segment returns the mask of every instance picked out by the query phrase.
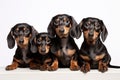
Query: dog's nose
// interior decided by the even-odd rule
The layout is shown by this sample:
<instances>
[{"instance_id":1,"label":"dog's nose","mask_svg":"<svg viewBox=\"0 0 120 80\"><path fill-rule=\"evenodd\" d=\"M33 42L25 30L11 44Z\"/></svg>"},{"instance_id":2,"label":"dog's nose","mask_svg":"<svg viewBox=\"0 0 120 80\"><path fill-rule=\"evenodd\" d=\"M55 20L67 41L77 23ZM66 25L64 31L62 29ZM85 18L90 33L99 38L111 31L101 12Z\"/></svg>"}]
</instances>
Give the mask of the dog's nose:
<instances>
[{"instance_id":1,"label":"dog's nose","mask_svg":"<svg viewBox=\"0 0 120 80\"><path fill-rule=\"evenodd\" d=\"M44 48L40 50L42 51L40 52L45 52L47 50Z\"/></svg>"},{"instance_id":2,"label":"dog's nose","mask_svg":"<svg viewBox=\"0 0 120 80\"><path fill-rule=\"evenodd\" d=\"M19 42L20 43L22 44L24 41L23 39L20 39Z\"/></svg>"},{"instance_id":3,"label":"dog's nose","mask_svg":"<svg viewBox=\"0 0 120 80\"><path fill-rule=\"evenodd\" d=\"M89 33L89 36L92 37L93 37L93 33Z\"/></svg>"},{"instance_id":4,"label":"dog's nose","mask_svg":"<svg viewBox=\"0 0 120 80\"><path fill-rule=\"evenodd\" d=\"M64 29L60 29L59 32L62 33L64 32Z\"/></svg>"}]
</instances>

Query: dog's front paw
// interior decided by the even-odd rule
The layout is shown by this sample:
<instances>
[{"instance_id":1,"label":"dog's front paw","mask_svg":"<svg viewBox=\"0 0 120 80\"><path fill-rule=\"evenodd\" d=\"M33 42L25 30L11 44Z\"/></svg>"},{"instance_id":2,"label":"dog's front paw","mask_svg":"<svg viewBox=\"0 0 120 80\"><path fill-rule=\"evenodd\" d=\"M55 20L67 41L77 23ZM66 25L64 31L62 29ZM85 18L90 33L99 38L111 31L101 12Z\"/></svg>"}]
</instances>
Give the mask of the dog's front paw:
<instances>
[{"instance_id":1,"label":"dog's front paw","mask_svg":"<svg viewBox=\"0 0 120 80\"><path fill-rule=\"evenodd\" d=\"M90 64L88 63L84 63L81 68L81 71L84 73L86 73L90 71Z\"/></svg>"},{"instance_id":2,"label":"dog's front paw","mask_svg":"<svg viewBox=\"0 0 120 80\"><path fill-rule=\"evenodd\" d=\"M70 70L75 71L79 70L80 68L78 65L77 61L73 60L71 60L70 66Z\"/></svg>"},{"instance_id":3,"label":"dog's front paw","mask_svg":"<svg viewBox=\"0 0 120 80\"><path fill-rule=\"evenodd\" d=\"M71 67L70 65L70 70L75 71L79 70L81 68L77 65L72 65Z\"/></svg>"},{"instance_id":4,"label":"dog's front paw","mask_svg":"<svg viewBox=\"0 0 120 80\"><path fill-rule=\"evenodd\" d=\"M48 66L48 71L55 71L59 68L55 66L50 66L49 68Z\"/></svg>"},{"instance_id":5,"label":"dog's front paw","mask_svg":"<svg viewBox=\"0 0 120 80\"><path fill-rule=\"evenodd\" d=\"M102 61L100 62L99 63L98 70L101 72L106 72L108 69L107 63L103 63Z\"/></svg>"},{"instance_id":6,"label":"dog's front paw","mask_svg":"<svg viewBox=\"0 0 120 80\"><path fill-rule=\"evenodd\" d=\"M4 69L9 70L13 70L17 68L17 66L15 65L9 65Z\"/></svg>"},{"instance_id":7,"label":"dog's front paw","mask_svg":"<svg viewBox=\"0 0 120 80\"><path fill-rule=\"evenodd\" d=\"M40 65L40 70L43 71L47 70L48 68L49 67L45 64L41 66Z\"/></svg>"},{"instance_id":8,"label":"dog's front paw","mask_svg":"<svg viewBox=\"0 0 120 80\"><path fill-rule=\"evenodd\" d=\"M30 69L35 70L35 69L39 69L39 65L35 64L37 65L30 65Z\"/></svg>"}]
</instances>

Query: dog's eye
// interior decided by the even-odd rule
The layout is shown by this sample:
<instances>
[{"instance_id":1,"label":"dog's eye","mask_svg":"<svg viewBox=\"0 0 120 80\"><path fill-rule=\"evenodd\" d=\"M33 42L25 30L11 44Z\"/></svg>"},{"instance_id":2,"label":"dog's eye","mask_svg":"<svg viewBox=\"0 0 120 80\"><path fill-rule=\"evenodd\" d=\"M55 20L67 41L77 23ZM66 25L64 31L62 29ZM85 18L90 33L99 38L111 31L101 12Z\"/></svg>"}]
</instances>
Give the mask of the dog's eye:
<instances>
[{"instance_id":1,"label":"dog's eye","mask_svg":"<svg viewBox=\"0 0 120 80\"><path fill-rule=\"evenodd\" d=\"M15 30L14 33L14 35L19 35L19 31L17 30Z\"/></svg>"},{"instance_id":2,"label":"dog's eye","mask_svg":"<svg viewBox=\"0 0 120 80\"><path fill-rule=\"evenodd\" d=\"M59 24L58 22L54 22L55 28L58 28Z\"/></svg>"},{"instance_id":3,"label":"dog's eye","mask_svg":"<svg viewBox=\"0 0 120 80\"><path fill-rule=\"evenodd\" d=\"M100 31L100 27L98 28L99 27L95 27L95 31L98 32Z\"/></svg>"},{"instance_id":4,"label":"dog's eye","mask_svg":"<svg viewBox=\"0 0 120 80\"><path fill-rule=\"evenodd\" d=\"M54 25L58 25L57 26L60 24L56 21L54 21Z\"/></svg>"},{"instance_id":5,"label":"dog's eye","mask_svg":"<svg viewBox=\"0 0 120 80\"><path fill-rule=\"evenodd\" d=\"M41 40L38 39L37 42L37 44L41 44Z\"/></svg>"},{"instance_id":6,"label":"dog's eye","mask_svg":"<svg viewBox=\"0 0 120 80\"><path fill-rule=\"evenodd\" d=\"M88 26L90 25L86 24L83 26L87 29L90 27Z\"/></svg>"},{"instance_id":7,"label":"dog's eye","mask_svg":"<svg viewBox=\"0 0 120 80\"><path fill-rule=\"evenodd\" d=\"M25 34L29 34L30 32L28 29L24 31Z\"/></svg>"},{"instance_id":8,"label":"dog's eye","mask_svg":"<svg viewBox=\"0 0 120 80\"><path fill-rule=\"evenodd\" d=\"M100 28L99 24L98 26L95 26L95 30L99 30Z\"/></svg>"},{"instance_id":9,"label":"dog's eye","mask_svg":"<svg viewBox=\"0 0 120 80\"><path fill-rule=\"evenodd\" d=\"M65 25L69 25L70 21L66 21Z\"/></svg>"},{"instance_id":10,"label":"dog's eye","mask_svg":"<svg viewBox=\"0 0 120 80\"><path fill-rule=\"evenodd\" d=\"M50 44L51 42L51 40L47 40L46 43L46 44Z\"/></svg>"}]
</instances>

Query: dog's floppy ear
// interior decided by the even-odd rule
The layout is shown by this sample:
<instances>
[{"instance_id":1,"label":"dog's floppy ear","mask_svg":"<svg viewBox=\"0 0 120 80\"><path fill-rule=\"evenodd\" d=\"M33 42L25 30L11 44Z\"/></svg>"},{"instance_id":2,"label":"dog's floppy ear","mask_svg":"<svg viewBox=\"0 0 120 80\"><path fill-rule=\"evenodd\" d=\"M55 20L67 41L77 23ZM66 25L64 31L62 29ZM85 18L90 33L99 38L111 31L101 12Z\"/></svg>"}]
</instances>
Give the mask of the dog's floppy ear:
<instances>
[{"instance_id":1,"label":"dog's floppy ear","mask_svg":"<svg viewBox=\"0 0 120 80\"><path fill-rule=\"evenodd\" d=\"M35 44L36 42L36 36L38 33L36 29L32 26L31 25L32 31L32 35L30 36L32 36L30 40L31 48L30 48L32 52L32 53L36 53L37 52L37 48Z\"/></svg>"},{"instance_id":2,"label":"dog's floppy ear","mask_svg":"<svg viewBox=\"0 0 120 80\"><path fill-rule=\"evenodd\" d=\"M56 53L56 50L57 52L60 46L58 45L61 45L57 42L56 38L52 38L52 43L51 48L50 48L52 53Z\"/></svg>"},{"instance_id":3,"label":"dog's floppy ear","mask_svg":"<svg viewBox=\"0 0 120 80\"><path fill-rule=\"evenodd\" d=\"M72 33L71 31L72 35L77 35L76 39L77 37L77 39L81 36L83 28L83 24L85 20L85 18L83 19L82 20L76 27L73 27L72 31L71 29ZM74 19L73 20L74 22ZM75 34L75 32L76 32L76 33Z\"/></svg>"},{"instance_id":4,"label":"dog's floppy ear","mask_svg":"<svg viewBox=\"0 0 120 80\"><path fill-rule=\"evenodd\" d=\"M102 20L100 20L101 25L102 27L101 38L103 42L105 41L108 34L108 32L105 25L104 24Z\"/></svg>"},{"instance_id":5,"label":"dog's floppy ear","mask_svg":"<svg viewBox=\"0 0 120 80\"><path fill-rule=\"evenodd\" d=\"M55 37L55 33L56 35L54 28L54 17L53 17L50 22L48 26L47 30L51 37Z\"/></svg>"},{"instance_id":6,"label":"dog's floppy ear","mask_svg":"<svg viewBox=\"0 0 120 80\"><path fill-rule=\"evenodd\" d=\"M30 40L30 42L33 40L38 33L36 29L32 26L29 26L32 28L32 32L31 35L32 33L31 37L32 36Z\"/></svg>"},{"instance_id":7,"label":"dog's floppy ear","mask_svg":"<svg viewBox=\"0 0 120 80\"><path fill-rule=\"evenodd\" d=\"M71 24L72 27L70 31L70 36L78 39L81 35L81 31L77 23L73 17L71 15L70 17L71 21L72 25Z\"/></svg>"},{"instance_id":8,"label":"dog's floppy ear","mask_svg":"<svg viewBox=\"0 0 120 80\"><path fill-rule=\"evenodd\" d=\"M79 24L79 26L81 30L81 33L83 31L83 27L84 23L86 20L86 18L83 18Z\"/></svg>"},{"instance_id":9,"label":"dog's floppy ear","mask_svg":"<svg viewBox=\"0 0 120 80\"><path fill-rule=\"evenodd\" d=\"M7 43L9 48L12 49L15 45L15 40L13 36L13 28L12 28L9 33L7 37Z\"/></svg>"},{"instance_id":10,"label":"dog's floppy ear","mask_svg":"<svg viewBox=\"0 0 120 80\"><path fill-rule=\"evenodd\" d=\"M37 52L36 39L35 37L31 42L31 46L30 49L32 53L36 53Z\"/></svg>"}]
</instances>

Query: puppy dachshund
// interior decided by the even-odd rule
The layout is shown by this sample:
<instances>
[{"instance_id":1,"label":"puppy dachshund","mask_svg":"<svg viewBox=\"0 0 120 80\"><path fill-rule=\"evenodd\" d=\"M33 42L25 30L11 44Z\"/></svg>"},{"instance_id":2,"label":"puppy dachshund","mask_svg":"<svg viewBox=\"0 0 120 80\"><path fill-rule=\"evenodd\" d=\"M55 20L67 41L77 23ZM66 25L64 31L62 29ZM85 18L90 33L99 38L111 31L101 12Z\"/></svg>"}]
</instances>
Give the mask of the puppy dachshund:
<instances>
[{"instance_id":1,"label":"puppy dachshund","mask_svg":"<svg viewBox=\"0 0 120 80\"><path fill-rule=\"evenodd\" d=\"M108 70L108 67L120 68L119 66L116 66L110 65L111 58L105 46L102 42L103 40L103 42L105 41L108 34L108 32L102 20L101 20L97 18L87 17L89 18L84 18L78 26L79 30L83 32L84 40L80 49L79 56L79 62L81 66L81 71L85 73L89 71L91 70L89 69L97 69L101 72L104 72ZM101 35L101 39L100 38ZM100 40L102 39L102 41Z\"/></svg>"},{"instance_id":2,"label":"puppy dachshund","mask_svg":"<svg viewBox=\"0 0 120 80\"><path fill-rule=\"evenodd\" d=\"M49 32L50 36L55 37L53 45L51 48L52 53L54 53L58 59L59 63L58 66L62 68L70 68L72 70L78 70L79 68L77 61L77 55L79 50L73 38L79 38L80 35L78 34L80 34L77 28L76 29L77 23L72 16L65 14L59 14L57 15L52 18L50 23L48 27L48 34Z\"/></svg>"},{"instance_id":3,"label":"puppy dachshund","mask_svg":"<svg viewBox=\"0 0 120 80\"><path fill-rule=\"evenodd\" d=\"M34 38L37 33L37 31L30 25L26 23L19 23L17 24L13 27L12 28L9 33L7 37L7 40L8 46L11 50L15 45L15 41L17 45L17 48L15 54L13 58L12 64L7 66L6 69L7 70L13 70L17 68L18 67L27 67L29 66L31 61L32 61L32 55L30 49L30 41Z\"/></svg>"},{"instance_id":4,"label":"puppy dachshund","mask_svg":"<svg viewBox=\"0 0 120 80\"><path fill-rule=\"evenodd\" d=\"M36 36L32 42L31 50L35 55L31 65L34 66L30 68L33 69L39 69L43 71L46 70L53 71L58 69L58 61L56 57L51 53L50 49L52 45L52 40L51 36L47 33L43 32L45 33L40 33L37 35Z\"/></svg>"}]
</instances>

